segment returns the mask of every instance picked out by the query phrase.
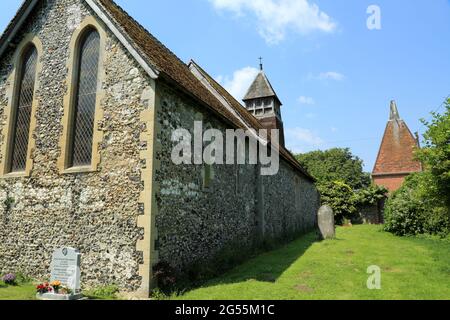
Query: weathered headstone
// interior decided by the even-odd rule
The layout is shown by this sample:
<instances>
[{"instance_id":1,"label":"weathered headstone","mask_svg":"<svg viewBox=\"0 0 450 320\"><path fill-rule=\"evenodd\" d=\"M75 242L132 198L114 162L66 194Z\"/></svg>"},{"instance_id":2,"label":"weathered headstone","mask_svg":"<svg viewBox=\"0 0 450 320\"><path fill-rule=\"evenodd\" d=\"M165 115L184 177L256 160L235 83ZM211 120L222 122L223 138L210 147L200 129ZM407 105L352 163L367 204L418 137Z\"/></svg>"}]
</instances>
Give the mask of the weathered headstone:
<instances>
[{"instance_id":1,"label":"weathered headstone","mask_svg":"<svg viewBox=\"0 0 450 320\"><path fill-rule=\"evenodd\" d=\"M72 294L68 295L60 295L53 293L42 295L38 297L45 300L75 300L81 298L80 271L81 255L78 250L68 247L60 248L54 251L51 264L51 282L58 281L72 291Z\"/></svg>"},{"instance_id":2,"label":"weathered headstone","mask_svg":"<svg viewBox=\"0 0 450 320\"><path fill-rule=\"evenodd\" d=\"M321 238L324 239L334 239L336 235L335 222L334 213L331 207L325 205L320 208L318 214L318 222L320 233Z\"/></svg>"}]
</instances>

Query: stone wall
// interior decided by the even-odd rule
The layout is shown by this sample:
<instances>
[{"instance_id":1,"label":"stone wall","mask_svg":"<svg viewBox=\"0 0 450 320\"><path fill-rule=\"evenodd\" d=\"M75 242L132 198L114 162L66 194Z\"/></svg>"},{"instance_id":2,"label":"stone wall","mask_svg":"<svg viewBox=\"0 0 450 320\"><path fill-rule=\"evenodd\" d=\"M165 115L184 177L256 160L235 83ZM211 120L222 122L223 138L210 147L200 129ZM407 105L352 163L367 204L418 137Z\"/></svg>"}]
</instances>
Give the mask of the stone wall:
<instances>
[{"instance_id":1,"label":"stone wall","mask_svg":"<svg viewBox=\"0 0 450 320\"><path fill-rule=\"evenodd\" d=\"M30 21L18 34L35 33L43 44L44 55L40 57L43 67L42 73L38 75L38 94L37 125L35 132L36 146L32 153L34 165L30 178L0 178L0 273L16 271L22 271L38 278L47 278L52 251L58 246L72 246L82 251L82 283L86 286L116 283L125 289L136 291L142 282L137 272L142 260L142 253L136 251L136 243L142 236L142 229L137 227L137 217L140 213L139 196L142 188L140 154L143 147L140 143L139 136L145 128L139 117L147 102L140 98L150 85L146 75L109 32L105 52L105 68L106 76L103 86L106 95L102 103L104 117L99 127L105 132L100 148L101 161L98 172L79 174L59 174L57 163L60 152L58 144L62 133L63 99L67 89L67 66L70 50L69 45L73 32L86 16L93 15L81 0L46 0L34 13ZM0 68L0 130L5 128L5 107L8 103L6 93L11 84L6 81L12 69L12 50L2 58ZM0 145L6 141L2 133Z\"/></svg>"},{"instance_id":2,"label":"stone wall","mask_svg":"<svg viewBox=\"0 0 450 320\"><path fill-rule=\"evenodd\" d=\"M258 178L257 165L214 165L214 178L210 190L204 190L202 183L202 165L174 165L170 157L174 144L171 140L172 131L179 128L189 129L193 136L194 121L203 121L204 130L212 128L224 131L233 127L226 125L215 116L190 99L181 95L159 81L157 91L161 101L161 108L158 118L161 129L160 139L162 148L158 155L161 165L161 170L157 172L156 179L161 187L157 197L158 213L156 220L156 228L158 232L158 248L160 261L167 262L180 271L196 262L208 260L222 249L232 246L237 250L251 248L258 239L263 227L265 237L273 239L311 230L316 226L316 218L319 205L319 197L315 185L281 159L280 172L275 176ZM264 217L262 222L258 210L258 182L262 180Z\"/></svg>"},{"instance_id":3,"label":"stone wall","mask_svg":"<svg viewBox=\"0 0 450 320\"><path fill-rule=\"evenodd\" d=\"M384 222L384 212L385 200L380 200L377 204L371 205L366 206L361 209L359 214L360 216L360 221L358 222L369 224L383 224Z\"/></svg>"},{"instance_id":4,"label":"stone wall","mask_svg":"<svg viewBox=\"0 0 450 320\"><path fill-rule=\"evenodd\" d=\"M280 161L280 172L274 176L263 177L263 186L264 194L263 198L264 206L265 236L273 238L282 238L287 235L290 235L311 230L317 225L317 214L320 204L319 195L313 183L297 173L284 161Z\"/></svg>"},{"instance_id":5,"label":"stone wall","mask_svg":"<svg viewBox=\"0 0 450 320\"><path fill-rule=\"evenodd\" d=\"M158 158L161 162L161 169L157 172L156 179L160 186L160 191L157 197L158 209L158 214L156 218L156 227L159 236L158 247L160 261L168 262L174 267L180 270L198 260L204 260L209 258L227 244L239 239L241 247L247 247L252 244L255 225L255 214L256 206L255 202L256 182L255 166L247 165L240 168L235 165L215 165L213 169L215 177L210 189L204 191L202 175L203 165L174 165L171 159L172 148L175 144L170 140L173 130L180 128L189 129L193 135L194 121L203 121L204 129L209 127L225 131L226 127L217 118L206 112L204 108L188 98L184 98L161 82L158 82L157 91L161 101L161 108L158 118L161 128L160 140L162 145L162 150L158 154Z\"/></svg>"}]
</instances>

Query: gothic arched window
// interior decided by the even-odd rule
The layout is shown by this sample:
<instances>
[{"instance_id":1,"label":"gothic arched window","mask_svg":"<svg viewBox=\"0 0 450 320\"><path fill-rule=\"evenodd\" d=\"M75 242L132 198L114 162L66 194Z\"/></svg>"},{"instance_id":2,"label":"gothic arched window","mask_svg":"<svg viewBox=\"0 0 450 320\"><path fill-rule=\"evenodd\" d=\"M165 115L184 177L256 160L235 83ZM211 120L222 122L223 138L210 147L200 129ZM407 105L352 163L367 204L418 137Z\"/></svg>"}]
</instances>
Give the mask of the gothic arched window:
<instances>
[{"instance_id":1,"label":"gothic arched window","mask_svg":"<svg viewBox=\"0 0 450 320\"><path fill-rule=\"evenodd\" d=\"M34 95L38 54L36 47L30 44L23 54L19 64L20 68L16 94L14 98L14 106L12 114L13 118L12 126L11 145L9 157L9 172L23 172L26 170L28 149L30 134L30 127L33 101Z\"/></svg>"},{"instance_id":2,"label":"gothic arched window","mask_svg":"<svg viewBox=\"0 0 450 320\"><path fill-rule=\"evenodd\" d=\"M72 128L70 143L70 156L69 167L78 167L91 165L92 157L94 126L94 122L97 94L97 85L100 51L100 34L94 29L90 29L84 33L81 39L79 47L77 66L76 73L75 93L71 127Z\"/></svg>"}]
</instances>

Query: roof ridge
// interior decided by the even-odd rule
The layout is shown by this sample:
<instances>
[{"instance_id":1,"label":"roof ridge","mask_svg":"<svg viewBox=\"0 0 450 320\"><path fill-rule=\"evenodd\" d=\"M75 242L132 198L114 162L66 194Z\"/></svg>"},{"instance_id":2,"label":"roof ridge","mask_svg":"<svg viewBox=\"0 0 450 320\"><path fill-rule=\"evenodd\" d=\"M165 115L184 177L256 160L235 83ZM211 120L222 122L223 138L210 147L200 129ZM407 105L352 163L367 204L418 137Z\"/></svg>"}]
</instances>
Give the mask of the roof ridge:
<instances>
[{"instance_id":1,"label":"roof ridge","mask_svg":"<svg viewBox=\"0 0 450 320\"><path fill-rule=\"evenodd\" d=\"M117 24L118 25L123 29L122 27L114 17L110 14L108 10L105 9L103 5L103 1L108 1L113 5L117 7L117 9L141 29L156 42L166 50L172 55L181 63L186 66L186 63L181 59L171 50L165 45L156 37L145 27L138 21L129 14L118 4L113 0L101 0L96 2L100 3L105 10L112 19L114 19ZM148 58L151 60L150 56Z\"/></svg>"},{"instance_id":2,"label":"roof ridge","mask_svg":"<svg viewBox=\"0 0 450 320\"><path fill-rule=\"evenodd\" d=\"M244 112L253 117L254 122L260 126L260 128L264 128L263 127L259 120L252 115L252 114L248 112L246 108L235 98L217 81L208 74L200 65L196 63L194 59L191 59L190 62L192 63L202 71L207 77L206 81L210 82L211 79L214 83L211 85L216 84L222 88L229 94L229 97L224 96L223 95L219 93L230 105L234 105L233 104L232 102L236 102L239 106L241 111ZM230 97L233 101L229 101ZM241 117L242 115L238 112ZM243 120L247 122L244 118Z\"/></svg>"},{"instance_id":3,"label":"roof ridge","mask_svg":"<svg viewBox=\"0 0 450 320\"><path fill-rule=\"evenodd\" d=\"M245 122L249 122L251 128L256 129L264 129L264 127L259 120L255 117L240 103L219 83L214 79L199 65L192 59L189 61L194 64L199 70L207 79L205 80L211 79L219 88L223 89L224 93L228 95L233 101L229 102L227 98L219 91L218 92L231 107L239 114L240 118L244 118ZM287 161L290 162L295 167L303 174L307 177L314 181L315 180L290 151L285 147L279 144L273 145L278 150L280 155ZM269 131L266 138L270 139L271 135ZM240 109L237 109L235 104L239 105ZM254 127L255 123L258 127L256 128ZM215 85L210 83L213 87Z\"/></svg>"}]
</instances>

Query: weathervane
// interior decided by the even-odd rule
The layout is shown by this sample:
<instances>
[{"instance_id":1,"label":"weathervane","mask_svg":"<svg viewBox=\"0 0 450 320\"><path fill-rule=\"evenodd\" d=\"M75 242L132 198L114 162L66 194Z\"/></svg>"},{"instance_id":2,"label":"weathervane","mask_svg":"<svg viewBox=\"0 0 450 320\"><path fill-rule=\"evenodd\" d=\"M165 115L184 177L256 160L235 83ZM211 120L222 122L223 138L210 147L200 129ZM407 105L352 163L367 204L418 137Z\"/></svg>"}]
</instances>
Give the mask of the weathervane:
<instances>
[{"instance_id":1,"label":"weathervane","mask_svg":"<svg viewBox=\"0 0 450 320\"><path fill-rule=\"evenodd\" d=\"M263 68L263 63L262 62L263 58L261 57L259 57L260 63L260 69L262 72Z\"/></svg>"}]
</instances>

